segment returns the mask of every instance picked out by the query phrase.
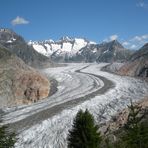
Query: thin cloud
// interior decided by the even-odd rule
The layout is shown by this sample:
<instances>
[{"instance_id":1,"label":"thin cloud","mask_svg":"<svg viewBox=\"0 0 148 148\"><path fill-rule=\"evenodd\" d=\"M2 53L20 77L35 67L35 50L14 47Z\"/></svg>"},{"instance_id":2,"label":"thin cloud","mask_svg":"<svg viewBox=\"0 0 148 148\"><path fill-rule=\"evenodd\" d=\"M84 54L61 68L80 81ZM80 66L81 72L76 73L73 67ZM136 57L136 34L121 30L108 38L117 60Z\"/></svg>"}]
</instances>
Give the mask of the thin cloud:
<instances>
[{"instance_id":1,"label":"thin cloud","mask_svg":"<svg viewBox=\"0 0 148 148\"><path fill-rule=\"evenodd\" d=\"M114 34L115 35L112 35L102 41L106 42L113 41L113 40L117 40L118 39L118 35Z\"/></svg>"},{"instance_id":2,"label":"thin cloud","mask_svg":"<svg viewBox=\"0 0 148 148\"><path fill-rule=\"evenodd\" d=\"M16 25L29 24L29 21L21 17L17 16L16 18L11 21L11 23L14 27Z\"/></svg>"},{"instance_id":3,"label":"thin cloud","mask_svg":"<svg viewBox=\"0 0 148 148\"><path fill-rule=\"evenodd\" d=\"M143 35L142 38L143 39L148 39L148 33L147 35Z\"/></svg>"},{"instance_id":4,"label":"thin cloud","mask_svg":"<svg viewBox=\"0 0 148 148\"><path fill-rule=\"evenodd\" d=\"M144 0L140 0L137 4L137 7L146 8L148 8L148 3L144 2Z\"/></svg>"},{"instance_id":5,"label":"thin cloud","mask_svg":"<svg viewBox=\"0 0 148 148\"><path fill-rule=\"evenodd\" d=\"M121 41L121 43L125 48L135 50L140 49L144 44L148 43L148 34L138 35L135 36L131 38L124 40L123 39L121 40L117 34L116 34L109 36L109 37L103 40L103 42L109 42L115 40L119 39L117 40Z\"/></svg>"},{"instance_id":6,"label":"thin cloud","mask_svg":"<svg viewBox=\"0 0 148 148\"><path fill-rule=\"evenodd\" d=\"M137 41L142 42L146 40L148 40L148 34L147 34L140 36L136 36L131 39L130 41Z\"/></svg>"},{"instance_id":7,"label":"thin cloud","mask_svg":"<svg viewBox=\"0 0 148 148\"><path fill-rule=\"evenodd\" d=\"M122 42L122 45L129 49L138 49L144 45L144 44L148 43L148 34L143 34L145 35L137 35L128 40Z\"/></svg>"},{"instance_id":8,"label":"thin cloud","mask_svg":"<svg viewBox=\"0 0 148 148\"><path fill-rule=\"evenodd\" d=\"M138 8L139 7L143 7L142 8L146 5L145 4L144 2L141 2L137 3Z\"/></svg>"},{"instance_id":9,"label":"thin cloud","mask_svg":"<svg viewBox=\"0 0 148 148\"><path fill-rule=\"evenodd\" d=\"M131 44L130 43L126 41L122 43L123 46L127 46Z\"/></svg>"},{"instance_id":10,"label":"thin cloud","mask_svg":"<svg viewBox=\"0 0 148 148\"><path fill-rule=\"evenodd\" d=\"M134 44L129 47L132 49L136 49L138 47Z\"/></svg>"},{"instance_id":11,"label":"thin cloud","mask_svg":"<svg viewBox=\"0 0 148 148\"><path fill-rule=\"evenodd\" d=\"M118 34L117 36L116 34L111 36L108 38L112 41L113 40L117 40L118 38Z\"/></svg>"},{"instance_id":12,"label":"thin cloud","mask_svg":"<svg viewBox=\"0 0 148 148\"><path fill-rule=\"evenodd\" d=\"M140 36L136 36L132 38L131 41L142 41L142 37Z\"/></svg>"}]
</instances>

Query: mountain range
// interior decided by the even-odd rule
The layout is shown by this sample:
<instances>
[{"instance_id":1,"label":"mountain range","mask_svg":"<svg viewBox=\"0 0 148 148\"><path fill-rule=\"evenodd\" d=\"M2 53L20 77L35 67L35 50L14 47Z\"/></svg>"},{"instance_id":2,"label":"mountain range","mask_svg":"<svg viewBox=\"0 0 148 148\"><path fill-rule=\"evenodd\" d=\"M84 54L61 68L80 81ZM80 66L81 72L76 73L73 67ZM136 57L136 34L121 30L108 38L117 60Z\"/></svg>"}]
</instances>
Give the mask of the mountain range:
<instances>
[{"instance_id":1,"label":"mountain range","mask_svg":"<svg viewBox=\"0 0 148 148\"><path fill-rule=\"evenodd\" d=\"M5 48L13 54L22 59L26 64L37 68L42 67L46 67L53 66L55 61L56 62L107 62L109 63L120 62L124 63L120 69L120 71L118 67L116 70L121 74L133 76L142 76L147 77L148 57L148 44L145 44L140 50L134 51L129 50L123 47L122 44L115 40L109 42L105 42L98 44L92 41L82 38L77 38L63 37L57 41L50 40L40 41L35 41L37 42L30 41L27 43L21 36L17 34L13 31L9 29L0 29L0 47Z\"/></svg>"},{"instance_id":2,"label":"mountain range","mask_svg":"<svg viewBox=\"0 0 148 148\"><path fill-rule=\"evenodd\" d=\"M39 41L32 41L28 42L28 46L29 45L35 49L35 50L44 55L51 58L53 61L60 62L113 62L117 61L122 62L128 59L128 58L133 52L129 50L124 48L117 40L115 40L108 42L104 42L100 44L96 44L95 42L90 41L86 39L80 38L76 38L62 37L60 40L56 41L51 40Z\"/></svg>"},{"instance_id":3,"label":"mountain range","mask_svg":"<svg viewBox=\"0 0 148 148\"><path fill-rule=\"evenodd\" d=\"M140 49L135 52L124 48L117 40L115 40L108 42L104 42L100 44L81 38L74 38L64 37L57 41L50 40L34 42L30 41L28 44L21 36L17 34L13 31L9 29L0 29L0 96L1 106L9 106L18 104L29 103L45 98L50 94L50 88L51 90L50 82L47 78L36 70L33 68L43 68L53 66L55 65L54 61L59 62L104 62L113 63L115 66L115 62L122 62L120 68L117 63L118 68L114 68L118 74L123 75L135 76L144 77L148 78L148 44L146 44ZM113 70L112 63L109 69Z\"/></svg>"}]
</instances>

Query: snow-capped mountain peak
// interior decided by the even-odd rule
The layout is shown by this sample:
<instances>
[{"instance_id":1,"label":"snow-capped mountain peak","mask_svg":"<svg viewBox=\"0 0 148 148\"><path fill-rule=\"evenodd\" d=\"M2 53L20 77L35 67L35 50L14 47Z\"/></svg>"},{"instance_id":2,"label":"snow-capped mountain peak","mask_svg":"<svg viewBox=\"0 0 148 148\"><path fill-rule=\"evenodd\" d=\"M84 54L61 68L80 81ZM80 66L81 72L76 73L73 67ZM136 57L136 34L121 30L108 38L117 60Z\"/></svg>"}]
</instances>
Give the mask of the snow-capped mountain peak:
<instances>
[{"instance_id":1,"label":"snow-capped mountain peak","mask_svg":"<svg viewBox=\"0 0 148 148\"><path fill-rule=\"evenodd\" d=\"M34 49L40 53L46 56L51 56L53 54L58 54L58 56L61 55L70 54L71 56L76 54L80 49L88 45L89 44L95 44L95 42L91 42L85 39L81 38L73 38L66 36L63 37L59 39L61 40L55 41L54 41L50 39L51 40L39 41L29 41L28 44L29 45L33 46Z\"/></svg>"},{"instance_id":2,"label":"snow-capped mountain peak","mask_svg":"<svg viewBox=\"0 0 148 148\"><path fill-rule=\"evenodd\" d=\"M125 60L129 54L129 52L116 40L99 44L97 44L84 38L73 38L66 36L64 36L57 41L49 40L34 42L30 41L28 44L32 46L35 50L44 55L52 58L52 60L60 62L71 62L69 61L76 62L83 62L81 61L88 62L93 62L97 61L110 62L118 60Z\"/></svg>"}]
</instances>

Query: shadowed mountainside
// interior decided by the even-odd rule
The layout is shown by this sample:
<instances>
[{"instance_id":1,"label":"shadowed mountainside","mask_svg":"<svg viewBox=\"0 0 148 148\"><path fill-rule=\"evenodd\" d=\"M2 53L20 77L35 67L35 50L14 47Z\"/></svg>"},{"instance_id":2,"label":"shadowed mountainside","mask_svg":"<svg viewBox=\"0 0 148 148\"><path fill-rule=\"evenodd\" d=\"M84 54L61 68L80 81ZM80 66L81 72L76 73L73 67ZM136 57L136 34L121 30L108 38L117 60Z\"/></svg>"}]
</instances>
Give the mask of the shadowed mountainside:
<instances>
[{"instance_id":1,"label":"shadowed mountainside","mask_svg":"<svg viewBox=\"0 0 148 148\"><path fill-rule=\"evenodd\" d=\"M119 74L124 75L134 76L143 77L148 77L148 43L146 44L131 56L128 62L121 67L118 72Z\"/></svg>"},{"instance_id":2,"label":"shadowed mountainside","mask_svg":"<svg viewBox=\"0 0 148 148\"><path fill-rule=\"evenodd\" d=\"M28 45L25 41L21 36L16 34L16 33L9 29L0 29L0 44L7 48L10 51L15 54L20 58L27 64L31 66L39 68L42 67L48 67L53 65L53 63L50 59L34 50L31 46L28 46Z\"/></svg>"}]
</instances>

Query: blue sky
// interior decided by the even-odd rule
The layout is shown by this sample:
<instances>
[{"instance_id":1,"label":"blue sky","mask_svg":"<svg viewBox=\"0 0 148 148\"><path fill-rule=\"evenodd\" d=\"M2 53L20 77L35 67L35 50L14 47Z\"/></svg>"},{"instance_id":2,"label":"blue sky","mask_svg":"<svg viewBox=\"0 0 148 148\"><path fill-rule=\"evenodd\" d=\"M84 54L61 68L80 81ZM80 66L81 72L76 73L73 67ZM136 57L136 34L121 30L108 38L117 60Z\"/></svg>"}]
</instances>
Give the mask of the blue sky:
<instances>
[{"instance_id":1,"label":"blue sky","mask_svg":"<svg viewBox=\"0 0 148 148\"><path fill-rule=\"evenodd\" d=\"M96 42L109 41L114 39L118 39L125 47L134 49L138 48L148 41L148 0L1 0L0 5L0 27L4 27L12 29L25 38L25 40L39 40L50 39L57 40L63 36L78 37L84 37L88 39Z\"/></svg>"}]
</instances>

